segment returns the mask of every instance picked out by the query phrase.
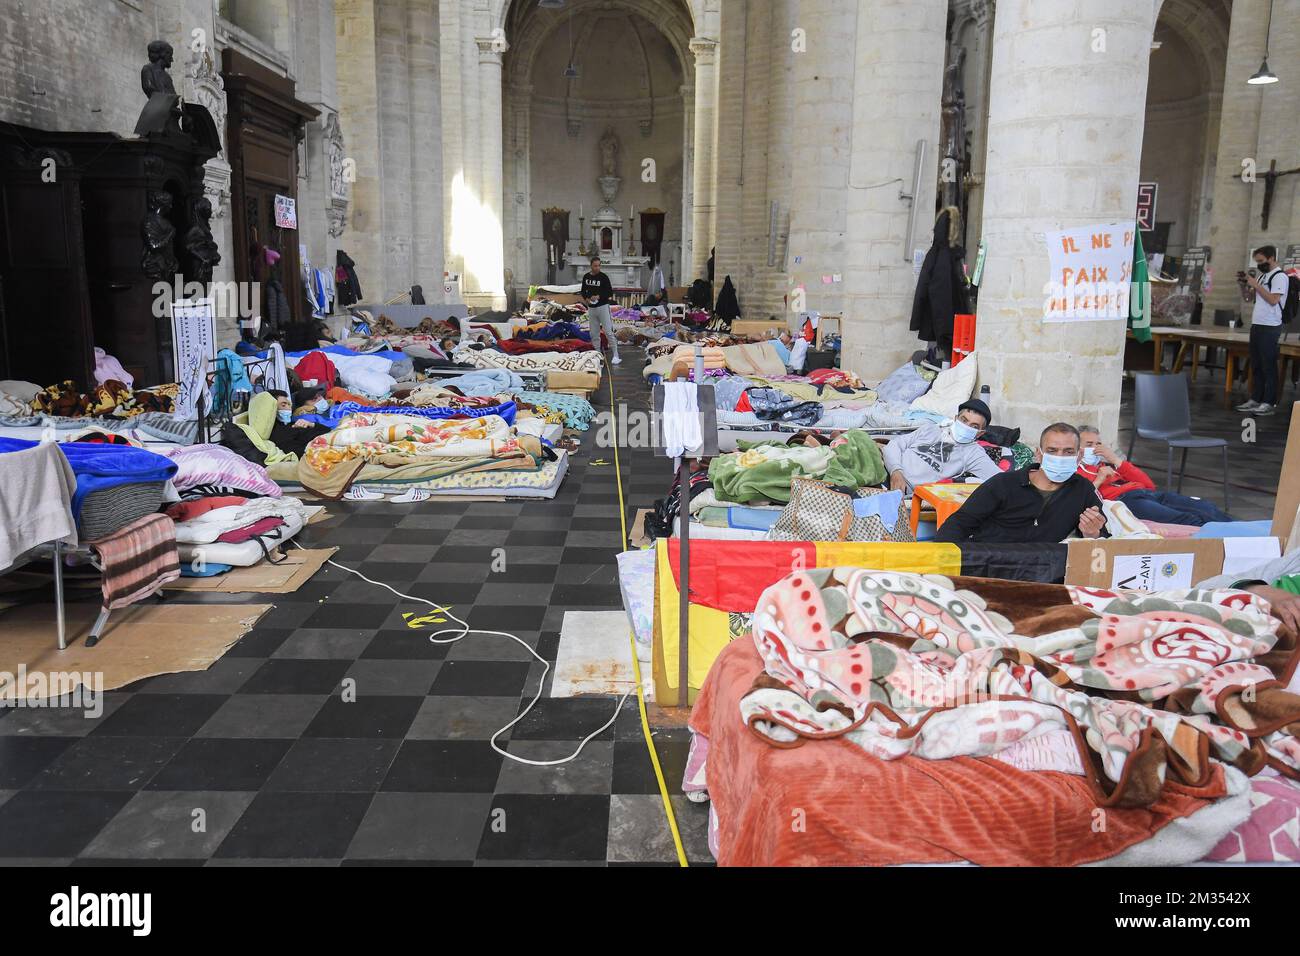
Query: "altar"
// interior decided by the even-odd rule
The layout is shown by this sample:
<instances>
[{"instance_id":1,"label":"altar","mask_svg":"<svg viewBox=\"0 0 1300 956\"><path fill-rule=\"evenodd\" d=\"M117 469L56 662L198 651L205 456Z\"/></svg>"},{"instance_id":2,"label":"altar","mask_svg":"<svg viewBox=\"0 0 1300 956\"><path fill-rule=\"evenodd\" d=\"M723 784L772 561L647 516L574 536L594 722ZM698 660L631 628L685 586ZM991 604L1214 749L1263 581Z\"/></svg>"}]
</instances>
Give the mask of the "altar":
<instances>
[{"instance_id":1,"label":"altar","mask_svg":"<svg viewBox=\"0 0 1300 956\"><path fill-rule=\"evenodd\" d=\"M650 262L649 257L633 257L616 255L600 251L601 267L602 272L609 275L613 287L617 290L644 292L647 288L646 279L648 274L646 270ZM567 267L573 272L573 283L579 283L584 275L590 268L588 257L572 256L567 259Z\"/></svg>"}]
</instances>

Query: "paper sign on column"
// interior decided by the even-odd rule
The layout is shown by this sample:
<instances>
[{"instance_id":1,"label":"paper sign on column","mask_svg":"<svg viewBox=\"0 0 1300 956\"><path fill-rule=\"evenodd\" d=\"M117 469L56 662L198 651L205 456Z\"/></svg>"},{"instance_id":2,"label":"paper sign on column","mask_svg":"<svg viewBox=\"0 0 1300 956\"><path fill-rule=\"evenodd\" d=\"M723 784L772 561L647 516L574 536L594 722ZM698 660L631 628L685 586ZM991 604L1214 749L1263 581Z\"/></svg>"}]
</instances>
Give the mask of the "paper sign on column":
<instances>
[{"instance_id":1,"label":"paper sign on column","mask_svg":"<svg viewBox=\"0 0 1300 956\"><path fill-rule=\"evenodd\" d=\"M1160 554L1116 555L1113 563L1111 587L1130 590L1156 591L1169 589L1190 588L1192 584L1194 553L1176 553L1172 554Z\"/></svg>"},{"instance_id":2,"label":"paper sign on column","mask_svg":"<svg viewBox=\"0 0 1300 956\"><path fill-rule=\"evenodd\" d=\"M1272 536L1263 537L1231 537L1223 539L1224 553L1223 573L1245 575L1253 569L1269 561L1275 560L1281 556L1281 549L1279 539Z\"/></svg>"},{"instance_id":3,"label":"paper sign on column","mask_svg":"<svg viewBox=\"0 0 1300 956\"><path fill-rule=\"evenodd\" d=\"M1047 233L1046 240L1049 255L1050 273L1044 292L1044 322L1086 321L1128 318L1135 230L1134 221L1123 222L1080 227Z\"/></svg>"}]
</instances>

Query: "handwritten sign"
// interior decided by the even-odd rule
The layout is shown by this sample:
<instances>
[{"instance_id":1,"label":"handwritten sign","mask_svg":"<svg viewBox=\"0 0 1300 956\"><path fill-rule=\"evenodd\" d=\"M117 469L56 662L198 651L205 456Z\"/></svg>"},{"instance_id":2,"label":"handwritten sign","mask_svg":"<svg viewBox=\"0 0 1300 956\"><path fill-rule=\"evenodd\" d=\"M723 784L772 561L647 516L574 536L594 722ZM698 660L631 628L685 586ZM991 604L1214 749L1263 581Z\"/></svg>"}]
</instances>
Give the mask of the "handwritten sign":
<instances>
[{"instance_id":1,"label":"handwritten sign","mask_svg":"<svg viewBox=\"0 0 1300 956\"><path fill-rule=\"evenodd\" d=\"M1144 232L1149 232L1155 228L1156 222L1156 208L1158 192L1158 183L1138 183L1138 198L1136 214L1138 228Z\"/></svg>"},{"instance_id":2,"label":"handwritten sign","mask_svg":"<svg viewBox=\"0 0 1300 956\"><path fill-rule=\"evenodd\" d=\"M1135 223L1130 221L1073 228L1046 234L1050 265L1050 278L1045 288L1044 322L1087 321L1128 318L1135 231Z\"/></svg>"},{"instance_id":3,"label":"handwritten sign","mask_svg":"<svg viewBox=\"0 0 1300 956\"><path fill-rule=\"evenodd\" d=\"M296 200L292 197L277 194L274 199L275 226L282 228L297 229L298 225L296 213Z\"/></svg>"}]
</instances>

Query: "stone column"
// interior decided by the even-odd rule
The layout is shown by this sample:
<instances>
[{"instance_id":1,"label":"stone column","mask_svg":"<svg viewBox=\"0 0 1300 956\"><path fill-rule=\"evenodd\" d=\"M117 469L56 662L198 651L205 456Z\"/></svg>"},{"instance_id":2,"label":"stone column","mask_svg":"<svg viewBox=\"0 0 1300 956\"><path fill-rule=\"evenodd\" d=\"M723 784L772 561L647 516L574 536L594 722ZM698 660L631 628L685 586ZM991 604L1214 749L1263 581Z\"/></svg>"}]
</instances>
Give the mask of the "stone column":
<instances>
[{"instance_id":1,"label":"stone column","mask_svg":"<svg viewBox=\"0 0 1300 956\"><path fill-rule=\"evenodd\" d=\"M1125 324L1122 320L1043 323L1049 265L1045 234L1050 230L1134 219L1144 122L1149 50L1158 4L1155 0L1091 0L1087 3L998 0L993 45L986 189L983 216L988 252L978 310L977 339L980 382L991 386L994 421L1020 427L1025 441L1034 444L1042 427L1059 420L1097 424L1108 441L1117 439Z\"/></svg>"},{"instance_id":2,"label":"stone column","mask_svg":"<svg viewBox=\"0 0 1300 956\"><path fill-rule=\"evenodd\" d=\"M692 240L694 219L694 156L695 102L694 86L685 83L679 90L682 98L683 118L683 151L681 225L681 241L675 261L674 281L679 285L689 286L690 282ZM665 279L669 278L669 270L665 268Z\"/></svg>"},{"instance_id":3,"label":"stone column","mask_svg":"<svg viewBox=\"0 0 1300 956\"><path fill-rule=\"evenodd\" d=\"M893 372L920 344L908 327L916 282L905 245L911 206L900 198L900 191L910 191L918 139L927 142L927 159L921 195L915 197L917 229L912 245L927 246L933 222L944 55L946 0L876 0L860 9L857 25L852 116L852 148L846 204L842 366L873 382ZM892 179L905 179L904 189Z\"/></svg>"},{"instance_id":4,"label":"stone column","mask_svg":"<svg viewBox=\"0 0 1300 956\"><path fill-rule=\"evenodd\" d=\"M1214 284L1204 303L1203 313L1211 322L1214 309L1238 309L1242 302L1233 274L1247 262L1250 241L1253 192L1263 193L1262 182L1258 189L1240 179L1243 159L1253 158L1260 173L1268 168L1268 157L1258 155L1260 139L1260 107L1264 97L1282 83L1272 87L1252 86L1245 81L1258 70L1263 57L1268 17L1268 0L1235 0L1232 9L1213 186L1213 202L1206 241L1210 247ZM1280 25L1275 18L1274 29L1278 33Z\"/></svg>"},{"instance_id":5,"label":"stone column","mask_svg":"<svg viewBox=\"0 0 1300 956\"><path fill-rule=\"evenodd\" d=\"M692 195L693 199L689 261L691 270L686 270L684 253L682 275L679 280L684 285L707 275L707 264L714 241L716 170L715 156L717 109L717 40L705 37L693 37L688 45L695 58L695 83Z\"/></svg>"},{"instance_id":6,"label":"stone column","mask_svg":"<svg viewBox=\"0 0 1300 956\"><path fill-rule=\"evenodd\" d=\"M506 196L505 233L506 247L506 265L512 272L515 287L525 290L534 277L545 274L545 258L534 244L534 232L541 238L540 213L532 207L531 192L530 154L532 85L525 83L511 84L507 101L507 122L504 148L506 159L504 170L504 188ZM571 232L578 230L577 212L575 208L570 214ZM541 264L540 273L533 261Z\"/></svg>"},{"instance_id":7,"label":"stone column","mask_svg":"<svg viewBox=\"0 0 1300 956\"><path fill-rule=\"evenodd\" d=\"M361 286L368 301L382 301L385 297L383 238L384 225L381 179L379 90L376 65L377 0L335 0L337 84L340 121L347 128L347 155L354 163L355 180L351 185L347 235L339 243L356 263Z\"/></svg>"},{"instance_id":8,"label":"stone column","mask_svg":"<svg viewBox=\"0 0 1300 956\"><path fill-rule=\"evenodd\" d=\"M441 203L443 168L440 143L443 128L439 76L439 0L408 0L407 17L407 44L410 85L410 161L412 188L411 203L411 259L412 281L422 286L427 302L440 302L443 269L443 227Z\"/></svg>"},{"instance_id":9,"label":"stone column","mask_svg":"<svg viewBox=\"0 0 1300 956\"><path fill-rule=\"evenodd\" d=\"M503 156L502 151L502 56L509 47L503 35L476 38L478 57L480 168L478 180L480 222L475 232L473 262L467 262L467 269L478 282L473 300L467 294L466 303L497 309L504 308Z\"/></svg>"}]
</instances>

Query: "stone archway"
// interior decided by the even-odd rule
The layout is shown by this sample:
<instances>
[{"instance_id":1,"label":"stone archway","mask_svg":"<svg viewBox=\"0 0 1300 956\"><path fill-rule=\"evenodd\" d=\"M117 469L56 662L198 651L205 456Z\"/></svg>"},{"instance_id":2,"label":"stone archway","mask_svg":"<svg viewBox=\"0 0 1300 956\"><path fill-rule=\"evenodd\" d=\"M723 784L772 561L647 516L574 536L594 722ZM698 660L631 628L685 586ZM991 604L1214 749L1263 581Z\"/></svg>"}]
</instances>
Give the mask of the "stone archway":
<instances>
[{"instance_id":1,"label":"stone archway","mask_svg":"<svg viewBox=\"0 0 1300 956\"><path fill-rule=\"evenodd\" d=\"M669 208L667 232L678 262L690 231L695 64L691 51L695 13L685 0L573 0L558 11L543 10L527 0L518 0L501 8L501 27L510 44L503 60L503 220L504 264L520 291L545 270L537 209L557 204L571 209L571 255L578 250L580 237L579 203L590 218L598 199L591 166L596 160L595 140L614 125L624 148L619 206ZM626 51L622 70L582 66L583 59L600 60L599 51L612 43ZM656 158L656 183L643 184L639 179L641 152ZM561 76L575 49L578 76Z\"/></svg>"}]
</instances>

